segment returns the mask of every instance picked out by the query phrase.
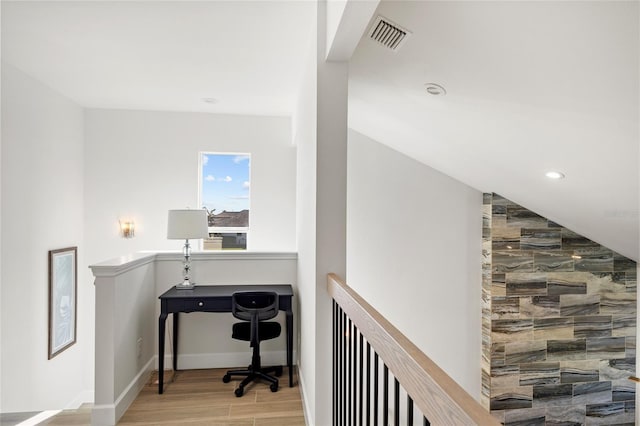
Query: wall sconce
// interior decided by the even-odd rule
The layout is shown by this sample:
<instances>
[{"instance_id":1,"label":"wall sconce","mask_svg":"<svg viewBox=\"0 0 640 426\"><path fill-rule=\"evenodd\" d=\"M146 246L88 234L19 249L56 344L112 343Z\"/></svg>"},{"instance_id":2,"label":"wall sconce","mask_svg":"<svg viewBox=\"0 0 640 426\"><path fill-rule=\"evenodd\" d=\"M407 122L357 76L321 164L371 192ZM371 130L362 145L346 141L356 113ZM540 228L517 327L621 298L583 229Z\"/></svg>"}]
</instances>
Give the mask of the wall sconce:
<instances>
[{"instance_id":1,"label":"wall sconce","mask_svg":"<svg viewBox=\"0 0 640 426\"><path fill-rule=\"evenodd\" d=\"M133 238L135 234L135 225L134 221L130 220L132 221L119 221L120 227L120 232L122 237L125 238Z\"/></svg>"}]
</instances>

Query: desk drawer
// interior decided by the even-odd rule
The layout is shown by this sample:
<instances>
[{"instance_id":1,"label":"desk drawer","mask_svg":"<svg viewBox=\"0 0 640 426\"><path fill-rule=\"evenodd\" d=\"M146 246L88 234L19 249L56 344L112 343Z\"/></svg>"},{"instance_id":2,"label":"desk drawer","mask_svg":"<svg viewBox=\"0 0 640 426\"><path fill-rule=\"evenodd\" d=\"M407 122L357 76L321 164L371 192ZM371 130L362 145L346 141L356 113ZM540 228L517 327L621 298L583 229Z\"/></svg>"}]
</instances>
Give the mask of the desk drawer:
<instances>
[{"instance_id":1,"label":"desk drawer","mask_svg":"<svg viewBox=\"0 0 640 426\"><path fill-rule=\"evenodd\" d=\"M215 300L203 298L194 298L192 299L177 299L168 301L168 312L227 312L231 312L230 301L226 303L222 300Z\"/></svg>"}]
</instances>

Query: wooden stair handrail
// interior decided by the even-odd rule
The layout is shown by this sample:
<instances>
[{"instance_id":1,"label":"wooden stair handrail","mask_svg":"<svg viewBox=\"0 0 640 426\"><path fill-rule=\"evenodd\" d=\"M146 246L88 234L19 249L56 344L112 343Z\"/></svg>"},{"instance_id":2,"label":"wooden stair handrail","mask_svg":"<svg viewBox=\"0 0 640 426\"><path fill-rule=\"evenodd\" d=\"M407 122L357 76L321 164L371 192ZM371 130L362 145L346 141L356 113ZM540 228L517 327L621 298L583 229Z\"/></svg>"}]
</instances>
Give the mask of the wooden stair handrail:
<instances>
[{"instance_id":1,"label":"wooden stair handrail","mask_svg":"<svg viewBox=\"0 0 640 426\"><path fill-rule=\"evenodd\" d=\"M328 274L327 291L352 321L378 354L412 399L414 403L429 420L432 425L467 425L498 426L502 424L494 417L404 335L335 274Z\"/></svg>"}]
</instances>

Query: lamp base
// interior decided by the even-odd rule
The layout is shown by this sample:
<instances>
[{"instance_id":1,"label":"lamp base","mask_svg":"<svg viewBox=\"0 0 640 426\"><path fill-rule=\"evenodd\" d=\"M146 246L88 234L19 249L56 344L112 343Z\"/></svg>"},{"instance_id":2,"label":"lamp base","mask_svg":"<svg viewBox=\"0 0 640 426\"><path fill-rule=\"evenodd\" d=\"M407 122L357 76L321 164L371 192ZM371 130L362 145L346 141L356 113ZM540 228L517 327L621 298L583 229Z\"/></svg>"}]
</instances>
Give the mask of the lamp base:
<instances>
[{"instance_id":1,"label":"lamp base","mask_svg":"<svg viewBox=\"0 0 640 426\"><path fill-rule=\"evenodd\" d=\"M186 280L176 285L176 289L181 290L190 290L194 288L195 287L195 283L190 282L188 279L184 279Z\"/></svg>"}]
</instances>

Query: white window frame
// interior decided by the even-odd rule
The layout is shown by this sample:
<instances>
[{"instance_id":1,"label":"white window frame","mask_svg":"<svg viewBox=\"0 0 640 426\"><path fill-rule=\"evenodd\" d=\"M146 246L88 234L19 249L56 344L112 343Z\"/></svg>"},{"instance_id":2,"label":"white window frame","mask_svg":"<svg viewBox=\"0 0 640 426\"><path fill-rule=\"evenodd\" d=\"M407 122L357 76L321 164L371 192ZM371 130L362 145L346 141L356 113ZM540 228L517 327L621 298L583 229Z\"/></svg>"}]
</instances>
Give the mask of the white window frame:
<instances>
[{"instance_id":1,"label":"white window frame","mask_svg":"<svg viewBox=\"0 0 640 426\"><path fill-rule=\"evenodd\" d=\"M204 155L208 155L249 156L251 163L252 155L253 154L245 152L228 152L206 151L198 151L198 205L204 209L202 196L203 184L203 175L202 171L203 167L202 160ZM208 227L208 234L219 233L246 233L246 249L242 251L248 251L250 248L250 226L246 227ZM251 187L250 185L249 192L249 224L251 224ZM250 165L249 170L249 181L251 185L252 177L252 168ZM200 250L204 250L204 241L200 239Z\"/></svg>"}]
</instances>

